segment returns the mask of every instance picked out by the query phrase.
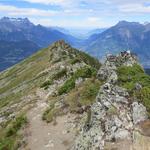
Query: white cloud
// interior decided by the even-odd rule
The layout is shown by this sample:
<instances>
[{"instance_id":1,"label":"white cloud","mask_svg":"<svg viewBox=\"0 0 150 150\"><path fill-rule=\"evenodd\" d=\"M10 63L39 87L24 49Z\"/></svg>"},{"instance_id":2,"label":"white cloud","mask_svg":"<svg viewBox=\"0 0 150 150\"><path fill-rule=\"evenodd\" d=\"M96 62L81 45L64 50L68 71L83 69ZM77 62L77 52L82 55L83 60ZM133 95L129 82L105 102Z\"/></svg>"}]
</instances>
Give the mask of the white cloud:
<instances>
[{"instance_id":1,"label":"white cloud","mask_svg":"<svg viewBox=\"0 0 150 150\"><path fill-rule=\"evenodd\" d=\"M68 6L72 4L73 2L73 0L22 0L24 1L32 3L37 3L49 5L55 5L64 6ZM79 0L77 0L77 1L78 1ZM74 2L75 2L75 1L74 0Z\"/></svg>"},{"instance_id":2,"label":"white cloud","mask_svg":"<svg viewBox=\"0 0 150 150\"><path fill-rule=\"evenodd\" d=\"M44 18L38 19L34 18L30 18L30 20L36 24L39 24L47 26L57 26L66 27L81 28L89 28L94 27L92 28L103 27L109 27L110 25L110 21L109 23L101 20L100 18L99 21L95 18L95 19L90 18L86 18L82 20L82 23L79 23L79 21L73 19L73 20L66 19L60 20L53 20L48 18L42 19Z\"/></svg>"},{"instance_id":3,"label":"white cloud","mask_svg":"<svg viewBox=\"0 0 150 150\"><path fill-rule=\"evenodd\" d=\"M96 17L89 17L87 20L92 23L99 22L100 20L100 18Z\"/></svg>"},{"instance_id":4,"label":"white cloud","mask_svg":"<svg viewBox=\"0 0 150 150\"><path fill-rule=\"evenodd\" d=\"M150 0L106 0L107 2L120 5L129 4L142 4L148 2L150 2Z\"/></svg>"},{"instance_id":5,"label":"white cloud","mask_svg":"<svg viewBox=\"0 0 150 150\"><path fill-rule=\"evenodd\" d=\"M109 27L110 26L110 22L105 21L101 18L97 17L89 17L83 20L83 24L79 24L78 26L80 26L85 27L83 26L90 27L96 27L94 28L103 27Z\"/></svg>"},{"instance_id":6,"label":"white cloud","mask_svg":"<svg viewBox=\"0 0 150 150\"><path fill-rule=\"evenodd\" d=\"M139 4L127 4L129 5L124 5L120 7L120 11L124 12L135 13L150 13L150 6L146 6Z\"/></svg>"},{"instance_id":7,"label":"white cloud","mask_svg":"<svg viewBox=\"0 0 150 150\"><path fill-rule=\"evenodd\" d=\"M38 24L45 25L46 26L50 26L54 24L54 21L52 19L46 18L39 18L41 19L37 18L39 19L35 18L30 18L31 22L32 22L37 25Z\"/></svg>"},{"instance_id":8,"label":"white cloud","mask_svg":"<svg viewBox=\"0 0 150 150\"><path fill-rule=\"evenodd\" d=\"M58 26L67 27L69 26L74 28L78 27L76 28L84 28L97 27L95 28L100 27L107 27L111 24L103 21L101 20L103 19L96 17L86 17L88 18L83 18L79 20L75 19L70 19L72 20L67 19L55 22L51 23L54 25L52 26Z\"/></svg>"},{"instance_id":9,"label":"white cloud","mask_svg":"<svg viewBox=\"0 0 150 150\"><path fill-rule=\"evenodd\" d=\"M30 2L29 6L34 8L21 8L16 6L12 6L11 3L9 5L5 5L0 3L0 16L5 15L5 16L24 17L28 17L32 21L37 24L39 23L43 25L69 26L80 26L84 27L88 26L99 27L105 27L110 26L119 21L120 20L128 20L133 21L143 17L143 21L147 21L150 19L149 15L150 11L150 6L148 6L150 0L96 0L20 0L18 1L23 1ZM39 4L37 9L36 7L38 6L33 3L38 3L48 5L46 6L41 5L41 9ZM59 9L58 11L58 7L55 7L56 5L61 7L60 11ZM23 4L22 7L24 7ZM45 7L46 9L43 8Z\"/></svg>"},{"instance_id":10,"label":"white cloud","mask_svg":"<svg viewBox=\"0 0 150 150\"><path fill-rule=\"evenodd\" d=\"M3 13L4 13L10 16L48 16L46 17L56 15L57 13L56 11L46 10L39 9L33 8L19 8L14 6L8 5L6 5L0 4L0 12Z\"/></svg>"}]
</instances>

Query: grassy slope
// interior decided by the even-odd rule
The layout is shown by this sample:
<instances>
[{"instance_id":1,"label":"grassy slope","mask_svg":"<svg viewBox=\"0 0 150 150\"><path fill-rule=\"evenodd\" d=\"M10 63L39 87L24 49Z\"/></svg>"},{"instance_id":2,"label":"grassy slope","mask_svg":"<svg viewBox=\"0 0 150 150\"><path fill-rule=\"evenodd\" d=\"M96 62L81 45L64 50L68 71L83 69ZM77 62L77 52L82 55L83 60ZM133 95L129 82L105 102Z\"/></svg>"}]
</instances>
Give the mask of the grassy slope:
<instances>
[{"instance_id":1,"label":"grassy slope","mask_svg":"<svg viewBox=\"0 0 150 150\"><path fill-rule=\"evenodd\" d=\"M23 96L30 91L35 87L39 85L40 81L39 78L43 79L40 76L38 79L37 74L38 74L43 70L47 68L50 65L49 60L49 50L47 49L43 49L34 55L30 57L22 62L3 72L0 75L0 108L1 108L6 105L14 103L14 102L19 100L19 98Z\"/></svg>"},{"instance_id":2,"label":"grassy slope","mask_svg":"<svg viewBox=\"0 0 150 150\"><path fill-rule=\"evenodd\" d=\"M11 105L17 101L19 101L21 97L22 97L30 92L34 91L35 86L36 87L40 87L40 85L44 82L46 77L47 77L49 72L42 73L42 71L46 70L52 66L52 62L50 62L50 58L51 54L56 52L56 50L53 51L54 47L56 48L55 44L47 48L43 49L38 52L20 63L1 73L0 74L0 108L4 107L5 106ZM101 66L97 60L90 56L84 53L70 47L69 48L70 51L67 51L71 54L75 54L76 57L74 59L77 57L78 61L82 61L91 66L96 68ZM67 55L64 57L68 57L70 61L73 60L71 57L66 54ZM58 56L60 57L60 61L63 61L62 56Z\"/></svg>"},{"instance_id":3,"label":"grassy slope","mask_svg":"<svg viewBox=\"0 0 150 150\"><path fill-rule=\"evenodd\" d=\"M22 103L22 98L31 94L35 95L34 94L35 90L41 86L51 74L51 71L45 71L48 69L52 66L54 62L50 60L51 56L55 55L55 54L60 47L57 50L57 46L55 44L47 48L41 50L35 54L16 65L1 73L0 74L0 116L2 115L5 109L10 108L14 104L18 104ZM23 118L26 117L21 115L23 113L22 109L18 110L13 108L13 111L19 111L19 113L16 119L9 120L9 121L4 124L2 124L2 128L0 128L0 150L12 149L12 150L16 149L17 140L21 138L20 137L19 131L22 126L24 126L25 122ZM62 62L65 58L65 62L71 64L71 63L84 62L88 65L95 68L101 67L98 61L90 56L84 53L70 47L68 48L69 55L63 52L63 56L62 57L58 51L58 57L56 62L54 63L58 63L58 60L61 61ZM60 70L55 78L58 77L63 76L61 75L65 73L65 71L61 72ZM76 56L74 57L70 56L70 54L72 54ZM6 115L9 115L9 111L8 113L6 109ZM21 116L21 122L19 119L19 123L17 118L20 118ZM23 106L24 108L24 102L23 104L22 108Z\"/></svg>"},{"instance_id":4,"label":"grassy slope","mask_svg":"<svg viewBox=\"0 0 150 150\"><path fill-rule=\"evenodd\" d=\"M48 48L40 51L39 52L20 63L5 71L0 74L0 110L1 112L4 108L8 108L14 104L22 102L22 97L29 94L33 92L35 88L39 86L44 79L44 76L38 77L37 75L42 71L48 67L49 67L50 63L49 62L49 52ZM9 120L9 121L4 124L2 124L2 128L0 130L0 150L7 150L5 149L13 150L17 149L18 145L20 141L18 140L22 138L22 137L19 132L20 128L24 125L26 121L24 121L24 116L21 115L22 112L19 109L20 115L18 115L16 119Z\"/></svg>"}]
</instances>

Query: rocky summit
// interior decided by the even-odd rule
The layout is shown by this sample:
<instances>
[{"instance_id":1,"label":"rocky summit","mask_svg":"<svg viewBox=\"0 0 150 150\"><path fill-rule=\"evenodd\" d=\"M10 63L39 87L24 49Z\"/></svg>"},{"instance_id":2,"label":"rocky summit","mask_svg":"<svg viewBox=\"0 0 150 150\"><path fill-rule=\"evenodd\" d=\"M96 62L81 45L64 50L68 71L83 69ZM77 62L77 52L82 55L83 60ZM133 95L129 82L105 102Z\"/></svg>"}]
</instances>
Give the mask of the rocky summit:
<instances>
[{"instance_id":1,"label":"rocky summit","mask_svg":"<svg viewBox=\"0 0 150 150\"><path fill-rule=\"evenodd\" d=\"M54 150L125 150L149 150L150 144L150 123L149 119L150 111L150 76L145 73L142 67L139 63L136 55L129 51L122 52L116 55L108 54L103 64L91 56L72 47L64 41L61 40L54 43L47 48L41 50L25 60L0 74L0 150L23 150L27 149L36 150L43 150L47 149Z\"/></svg>"}]
</instances>

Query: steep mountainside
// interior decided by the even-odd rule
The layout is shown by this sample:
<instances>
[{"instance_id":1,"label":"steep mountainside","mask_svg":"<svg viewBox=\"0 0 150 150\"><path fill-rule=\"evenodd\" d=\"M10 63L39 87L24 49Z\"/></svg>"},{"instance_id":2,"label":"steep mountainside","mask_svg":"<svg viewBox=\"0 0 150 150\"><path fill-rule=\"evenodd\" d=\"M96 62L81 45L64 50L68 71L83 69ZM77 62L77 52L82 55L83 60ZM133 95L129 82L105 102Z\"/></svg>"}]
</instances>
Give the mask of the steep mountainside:
<instances>
[{"instance_id":1,"label":"steep mountainside","mask_svg":"<svg viewBox=\"0 0 150 150\"><path fill-rule=\"evenodd\" d=\"M35 52L39 49L40 49L38 45L30 41L19 41L15 42L11 41L0 41L0 71L1 71L17 63L25 58L29 56Z\"/></svg>"},{"instance_id":2,"label":"steep mountainside","mask_svg":"<svg viewBox=\"0 0 150 150\"><path fill-rule=\"evenodd\" d=\"M116 25L108 29L102 33L93 35L87 40L86 45L84 48L85 49L92 55L98 57L102 57L108 52L116 54L122 50L126 50L130 49L131 50L138 55L140 59L145 66L145 67L149 67L150 65L149 61L150 57L149 51L150 47L149 48L150 38L150 31L149 24L145 25L140 24L135 22L131 22L121 21Z\"/></svg>"},{"instance_id":3,"label":"steep mountainside","mask_svg":"<svg viewBox=\"0 0 150 150\"><path fill-rule=\"evenodd\" d=\"M87 33L87 37L91 37L90 36L99 34L105 31L106 30L108 29L106 28L98 28L96 29L91 30Z\"/></svg>"}]
</instances>

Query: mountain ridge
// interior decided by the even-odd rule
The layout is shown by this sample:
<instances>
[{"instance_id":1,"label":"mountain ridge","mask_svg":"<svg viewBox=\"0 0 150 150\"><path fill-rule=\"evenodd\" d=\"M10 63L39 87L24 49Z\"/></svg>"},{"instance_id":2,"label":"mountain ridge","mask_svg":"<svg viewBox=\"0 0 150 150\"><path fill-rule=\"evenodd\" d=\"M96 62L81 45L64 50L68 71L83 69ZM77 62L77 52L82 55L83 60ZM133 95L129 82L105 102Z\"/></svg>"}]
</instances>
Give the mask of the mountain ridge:
<instances>
[{"instance_id":1,"label":"mountain ridge","mask_svg":"<svg viewBox=\"0 0 150 150\"><path fill-rule=\"evenodd\" d=\"M136 56L128 50L115 55L110 54L106 56L106 61L102 64L96 59L83 52L73 48L63 40L61 40L54 43L47 48L43 49L26 59L12 67L0 73L0 149L24 149L41 150L46 147L57 150L61 148L62 150L71 149L81 149L92 148L96 150L98 146L101 150L105 147L109 149L111 147L120 149L120 145L125 147L132 146L141 148L141 146L149 147L150 134L148 124L149 124L148 115L146 114L150 113L149 97L150 89L150 76L146 75L143 69L140 65ZM143 138L142 143L138 139L138 137ZM136 126L138 122L140 125Z\"/></svg>"}]
</instances>

